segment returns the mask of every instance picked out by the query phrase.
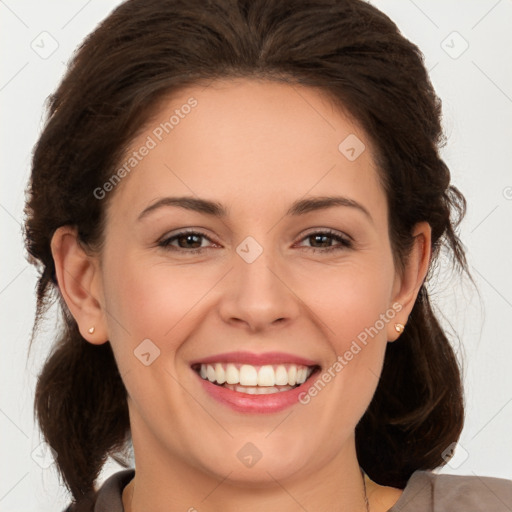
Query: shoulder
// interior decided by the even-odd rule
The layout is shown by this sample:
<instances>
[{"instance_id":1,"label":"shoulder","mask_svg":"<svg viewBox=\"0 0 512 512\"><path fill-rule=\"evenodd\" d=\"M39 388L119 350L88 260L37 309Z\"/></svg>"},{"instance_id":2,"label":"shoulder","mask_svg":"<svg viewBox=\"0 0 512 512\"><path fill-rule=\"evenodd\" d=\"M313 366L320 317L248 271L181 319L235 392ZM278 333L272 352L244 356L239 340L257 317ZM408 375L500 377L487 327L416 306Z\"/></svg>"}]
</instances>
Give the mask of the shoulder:
<instances>
[{"instance_id":1,"label":"shoulder","mask_svg":"<svg viewBox=\"0 0 512 512\"><path fill-rule=\"evenodd\" d=\"M462 510L466 512L488 511L499 512L510 512L512 508L512 480L474 475L460 475L438 474L428 471L415 471L409 480L401 496L389 512L418 512L422 511L429 512L456 510Z\"/></svg>"},{"instance_id":2,"label":"shoulder","mask_svg":"<svg viewBox=\"0 0 512 512\"><path fill-rule=\"evenodd\" d=\"M126 469L117 472L108 477L96 493L94 505L88 507L88 512L123 512L122 499L122 492L124 488L133 478L135 474L135 469ZM71 505L62 512L78 512L78 509L76 505ZM79 510L83 510L82 506Z\"/></svg>"}]
</instances>

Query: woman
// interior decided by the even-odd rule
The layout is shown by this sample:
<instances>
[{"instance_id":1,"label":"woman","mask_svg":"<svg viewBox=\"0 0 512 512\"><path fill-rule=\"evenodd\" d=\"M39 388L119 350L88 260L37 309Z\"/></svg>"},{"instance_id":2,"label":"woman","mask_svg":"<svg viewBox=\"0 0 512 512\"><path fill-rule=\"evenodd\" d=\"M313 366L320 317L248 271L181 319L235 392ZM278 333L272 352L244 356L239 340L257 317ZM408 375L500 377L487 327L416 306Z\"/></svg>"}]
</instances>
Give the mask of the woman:
<instances>
[{"instance_id":1,"label":"woman","mask_svg":"<svg viewBox=\"0 0 512 512\"><path fill-rule=\"evenodd\" d=\"M448 462L463 425L463 403L460 375L455 355L431 308L426 283L443 245L466 272L465 256L455 230L466 209L464 197L450 182L449 170L439 156L441 108L418 51L383 13L361 0L303 2L131 0L119 6L83 44L51 102L48 122L35 149L27 209L26 234L28 251L42 269L38 287L38 317L57 296L66 325L39 378L34 405L43 434L57 454L57 465L75 501L67 510L200 510L348 510L353 511L510 510L512 483L501 478L438 476L430 471ZM120 461L132 442L136 467L115 474L97 491L94 483L108 454Z\"/></svg>"}]
</instances>

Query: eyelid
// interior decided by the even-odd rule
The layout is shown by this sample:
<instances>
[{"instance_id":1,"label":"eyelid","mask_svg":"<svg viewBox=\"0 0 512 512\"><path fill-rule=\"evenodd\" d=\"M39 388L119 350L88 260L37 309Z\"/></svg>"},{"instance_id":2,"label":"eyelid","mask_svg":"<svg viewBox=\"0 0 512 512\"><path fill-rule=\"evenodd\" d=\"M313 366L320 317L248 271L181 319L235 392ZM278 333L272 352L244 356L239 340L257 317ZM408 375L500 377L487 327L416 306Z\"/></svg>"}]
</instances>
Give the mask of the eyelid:
<instances>
[{"instance_id":1,"label":"eyelid","mask_svg":"<svg viewBox=\"0 0 512 512\"><path fill-rule=\"evenodd\" d=\"M311 235L319 233L320 234L326 234L335 235L345 239L348 241L355 242L354 238L347 233L330 228L322 227L315 227L308 230L303 234L301 239Z\"/></svg>"},{"instance_id":2,"label":"eyelid","mask_svg":"<svg viewBox=\"0 0 512 512\"><path fill-rule=\"evenodd\" d=\"M333 245L326 247L320 248L308 246L299 246L300 249L308 249L314 253L320 252L321 253L327 254L334 251L340 251L354 248L354 239L348 234L329 228L316 227L302 235L298 241L301 242L315 235L326 235L332 239L339 242L338 245Z\"/></svg>"},{"instance_id":3,"label":"eyelid","mask_svg":"<svg viewBox=\"0 0 512 512\"><path fill-rule=\"evenodd\" d=\"M161 246L166 242L173 241L182 236L190 234L200 235L200 236L217 245L221 245L220 243L216 242L213 238L202 231L201 228L185 228L174 231L168 232L161 237L159 239L156 243L156 245ZM191 249L187 251L189 252L193 251L195 249ZM165 245L170 247L170 242ZM203 247L200 249L207 249L207 247ZM181 250L186 251L186 248ZM176 249L180 249L182 248L176 248Z\"/></svg>"},{"instance_id":4,"label":"eyelid","mask_svg":"<svg viewBox=\"0 0 512 512\"><path fill-rule=\"evenodd\" d=\"M314 227L309 229L307 232L302 234L295 244L301 242L314 235L326 235L339 242L339 244L326 247L299 246L300 249L309 249L313 252L327 253L332 251L352 248L354 240L351 236L343 232L338 231L331 228ZM189 234L198 235L203 238L216 245L221 245L204 232L199 228L184 228L175 232L167 233L159 239L156 245L165 249L171 250L187 254L196 254L211 248L210 246L189 249L172 246L171 243L181 237Z\"/></svg>"}]
</instances>

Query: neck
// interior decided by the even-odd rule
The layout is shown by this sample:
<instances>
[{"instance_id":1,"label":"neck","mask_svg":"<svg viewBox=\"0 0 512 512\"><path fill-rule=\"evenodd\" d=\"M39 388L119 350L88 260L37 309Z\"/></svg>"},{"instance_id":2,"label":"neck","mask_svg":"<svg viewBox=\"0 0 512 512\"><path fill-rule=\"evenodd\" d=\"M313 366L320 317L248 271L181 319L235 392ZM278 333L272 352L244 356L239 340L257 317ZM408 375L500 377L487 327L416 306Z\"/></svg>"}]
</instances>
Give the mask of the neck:
<instances>
[{"instance_id":1,"label":"neck","mask_svg":"<svg viewBox=\"0 0 512 512\"><path fill-rule=\"evenodd\" d=\"M305 510L325 510L359 512L364 512L368 510L365 498L365 483L358 464L353 443L348 444L340 455L312 468L305 467L288 477L272 475L272 471L265 472L265 476L251 481L236 479L234 471L223 477L205 473L178 459L169 460L162 456L140 457L140 453L147 454L156 453L151 450L138 450L134 438L134 448L137 460L135 477L123 491L123 504L125 512L140 512L144 510L155 512L167 512L171 510L177 510L209 512L233 512L241 510L248 512L258 512L269 509L269 505L281 512L295 512L299 508ZM367 479L368 496L375 490L371 482Z\"/></svg>"}]
</instances>

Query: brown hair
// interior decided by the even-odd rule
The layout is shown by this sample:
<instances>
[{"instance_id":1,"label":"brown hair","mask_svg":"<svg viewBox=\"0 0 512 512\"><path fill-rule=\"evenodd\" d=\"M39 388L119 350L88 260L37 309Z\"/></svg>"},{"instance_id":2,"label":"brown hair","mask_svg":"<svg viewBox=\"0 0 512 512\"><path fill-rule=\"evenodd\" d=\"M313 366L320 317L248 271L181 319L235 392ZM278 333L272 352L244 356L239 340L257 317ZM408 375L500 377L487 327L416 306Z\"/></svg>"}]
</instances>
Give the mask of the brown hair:
<instances>
[{"instance_id":1,"label":"brown hair","mask_svg":"<svg viewBox=\"0 0 512 512\"><path fill-rule=\"evenodd\" d=\"M126 148L158 102L171 93L206 79L249 77L298 83L318 88L336 101L360 123L376 149L377 161L387 196L390 215L389 233L395 259L400 269L412 244L411 230L417 222L427 221L432 229L432 259L429 278L442 245L458 268L468 272L463 249L455 231L466 210L464 197L450 182L450 172L438 152L444 140L440 123L441 105L429 80L420 50L401 35L395 24L384 14L363 0L130 0L117 7L81 45L57 91L49 98L49 116L35 149L26 210L26 245L32 261L40 266L34 333L51 302L58 298L65 324L40 374L36 388L35 411L44 437L58 454L57 465L76 501L94 496L95 482L107 456L121 457L131 436L125 391L109 343L96 347L83 339L59 292L50 247L51 237L60 225L76 225L83 244L101 243L105 209L110 196L100 202L92 193L108 180ZM423 284L401 339L388 345L382 374L375 396L355 431L359 462L369 476L380 484L403 488L413 471L433 468L445 463L442 452L459 437L463 422L463 402L460 373L453 350L432 309L427 290Z\"/></svg>"}]
</instances>

